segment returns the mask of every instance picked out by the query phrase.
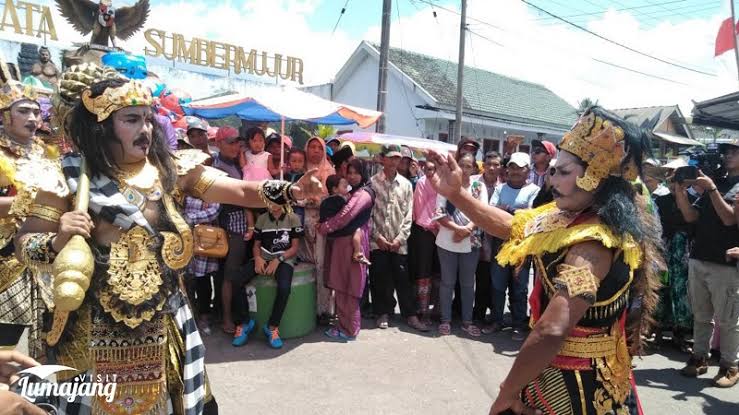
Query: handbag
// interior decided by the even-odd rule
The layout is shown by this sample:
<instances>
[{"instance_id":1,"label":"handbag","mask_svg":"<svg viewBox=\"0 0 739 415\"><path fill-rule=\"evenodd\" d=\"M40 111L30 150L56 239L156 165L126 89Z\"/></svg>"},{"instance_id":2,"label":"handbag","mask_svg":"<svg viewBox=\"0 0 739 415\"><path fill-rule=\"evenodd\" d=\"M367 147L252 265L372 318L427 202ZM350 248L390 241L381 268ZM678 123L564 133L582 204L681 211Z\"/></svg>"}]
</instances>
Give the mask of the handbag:
<instances>
[{"instance_id":1,"label":"handbag","mask_svg":"<svg viewBox=\"0 0 739 415\"><path fill-rule=\"evenodd\" d=\"M228 237L225 230L222 228L210 225L199 224L194 227L194 255L212 258L223 258L227 256L228 250Z\"/></svg>"}]
</instances>

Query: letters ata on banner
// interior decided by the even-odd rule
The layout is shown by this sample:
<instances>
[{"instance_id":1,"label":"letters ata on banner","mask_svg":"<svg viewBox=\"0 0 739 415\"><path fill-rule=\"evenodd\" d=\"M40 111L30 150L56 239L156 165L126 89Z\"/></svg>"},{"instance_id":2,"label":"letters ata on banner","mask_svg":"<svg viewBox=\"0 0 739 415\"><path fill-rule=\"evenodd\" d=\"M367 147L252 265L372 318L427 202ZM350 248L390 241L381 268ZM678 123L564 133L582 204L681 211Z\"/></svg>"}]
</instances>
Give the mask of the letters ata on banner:
<instances>
[{"instance_id":1,"label":"letters ata on banner","mask_svg":"<svg viewBox=\"0 0 739 415\"><path fill-rule=\"evenodd\" d=\"M4 0L2 7L2 20L0 20L0 31L13 32L19 35L23 35L41 37L48 34L50 40L58 40L55 27L49 7L47 6L24 1Z\"/></svg>"}]
</instances>

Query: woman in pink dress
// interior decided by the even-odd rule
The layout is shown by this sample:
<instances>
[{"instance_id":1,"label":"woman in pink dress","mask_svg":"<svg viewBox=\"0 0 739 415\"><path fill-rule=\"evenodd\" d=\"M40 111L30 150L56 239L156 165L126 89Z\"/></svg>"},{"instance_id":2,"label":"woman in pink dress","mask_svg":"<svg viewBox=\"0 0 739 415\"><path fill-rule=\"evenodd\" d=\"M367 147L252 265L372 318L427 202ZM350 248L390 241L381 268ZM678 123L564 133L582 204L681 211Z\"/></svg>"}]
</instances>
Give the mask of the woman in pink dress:
<instances>
[{"instance_id":1,"label":"woman in pink dress","mask_svg":"<svg viewBox=\"0 0 739 415\"><path fill-rule=\"evenodd\" d=\"M332 237L332 235L341 234L342 229L358 222L364 222L359 229L362 233L361 244L362 252L365 257L369 257L370 216L374 201L374 193L369 186L365 186L366 179L362 162L358 159L350 160L347 168L346 179L352 187L352 196L340 213L320 225L317 231L322 235L328 235L324 265L327 286L335 291L336 312L338 319L338 325L328 329L325 333L329 338L339 341L354 340L359 332L361 324L360 303L364 289L367 275L367 266L363 263L352 260L353 249L352 242L352 233L342 236Z\"/></svg>"}]
</instances>

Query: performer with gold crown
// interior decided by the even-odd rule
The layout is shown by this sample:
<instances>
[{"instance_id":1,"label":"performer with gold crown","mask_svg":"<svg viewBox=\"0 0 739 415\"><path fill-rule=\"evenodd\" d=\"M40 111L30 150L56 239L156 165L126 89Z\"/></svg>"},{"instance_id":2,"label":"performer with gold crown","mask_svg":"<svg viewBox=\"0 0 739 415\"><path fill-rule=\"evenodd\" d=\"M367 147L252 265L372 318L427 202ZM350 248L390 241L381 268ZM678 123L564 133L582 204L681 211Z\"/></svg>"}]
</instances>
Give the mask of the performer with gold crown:
<instances>
[{"instance_id":1,"label":"performer with gold crown","mask_svg":"<svg viewBox=\"0 0 739 415\"><path fill-rule=\"evenodd\" d=\"M664 265L660 249L660 226L654 215L646 211L644 197L636 193L631 183L638 175L643 153L649 149L649 133L598 107L592 107L581 116L571 131L565 134L559 145L560 152L550 178L555 201L539 208L517 212L514 217L502 210L479 202L461 190L461 171L452 158L432 153L428 156L438 167L432 182L435 188L474 222L496 237L508 240L499 252L497 259L502 265L518 265L531 256L539 275L530 299L532 331L523 345L490 410L491 414L507 413L532 414L537 410L545 414L641 414L631 374L631 354L638 351L640 334L656 304L657 272ZM626 327L627 308L631 304L639 304L639 315Z\"/></svg>"},{"instance_id":2,"label":"performer with gold crown","mask_svg":"<svg viewBox=\"0 0 739 415\"><path fill-rule=\"evenodd\" d=\"M193 251L193 234L180 214L182 198L187 194L206 201L253 207L275 204L287 206L289 202L320 193L321 185L310 172L295 184L280 181L246 182L227 178L201 164L209 156L198 150L187 150L171 154L151 109L152 93L138 81L116 78L99 81L82 91L80 100L69 113L66 121L67 133L78 153L66 155L62 161L63 173L70 190L70 197L39 191L32 208L44 213L26 221L16 238L16 252L27 262L36 266L54 264L54 312L48 335L50 361L109 380L116 376L116 397L109 403L102 397L89 397L70 403L61 400L60 413L127 414L217 414L217 406L209 391L204 365L204 347L181 285L181 273L189 262ZM80 372L65 372L60 381L71 379ZM72 205L71 194L79 197Z\"/></svg>"},{"instance_id":3,"label":"performer with gold crown","mask_svg":"<svg viewBox=\"0 0 739 415\"><path fill-rule=\"evenodd\" d=\"M48 274L34 276L25 272L27 267L14 256L13 238L27 216L39 215L37 211L30 208L37 191L43 189L62 197L66 196L66 186L62 180L54 180L59 175L49 175L45 171L57 164L59 155L55 148L47 145L35 134L41 123L40 108L35 91L30 87L9 79L0 89L0 112L2 116L2 129L0 133L0 348L15 348L24 330L37 318L33 315L44 308L36 289L35 278L48 278ZM37 332L32 325L30 352L35 355L39 348ZM45 299L50 300L49 292Z\"/></svg>"}]
</instances>

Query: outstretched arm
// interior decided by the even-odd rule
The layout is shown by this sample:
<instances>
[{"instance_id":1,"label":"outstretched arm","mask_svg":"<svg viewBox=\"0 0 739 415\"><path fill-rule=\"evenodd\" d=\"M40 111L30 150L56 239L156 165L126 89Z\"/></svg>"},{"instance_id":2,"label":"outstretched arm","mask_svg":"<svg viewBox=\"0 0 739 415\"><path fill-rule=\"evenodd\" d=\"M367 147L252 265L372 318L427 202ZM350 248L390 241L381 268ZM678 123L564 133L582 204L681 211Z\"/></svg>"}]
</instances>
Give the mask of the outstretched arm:
<instances>
[{"instance_id":1,"label":"outstretched arm","mask_svg":"<svg viewBox=\"0 0 739 415\"><path fill-rule=\"evenodd\" d=\"M568 252L564 262L565 266L559 269L555 282L561 289L551 300L522 347L501 387L500 392L489 413L498 414L513 406L520 407L519 394L523 388L546 368L559 352L565 339L586 312L595 298L597 287L608 273L613 256L612 252L595 240L575 245ZM590 282L590 290L585 290L578 282L584 280ZM566 277L568 273L572 278Z\"/></svg>"},{"instance_id":2,"label":"outstretched arm","mask_svg":"<svg viewBox=\"0 0 739 415\"><path fill-rule=\"evenodd\" d=\"M436 174L428 179L436 191L453 203L455 207L465 213L468 218L487 233L504 240L508 239L510 235L513 217L510 213L489 205L485 202L477 199L462 189L462 172L452 155L443 156L433 151L429 151L426 158L433 161L437 168Z\"/></svg>"},{"instance_id":3,"label":"outstretched arm","mask_svg":"<svg viewBox=\"0 0 739 415\"><path fill-rule=\"evenodd\" d=\"M260 187L265 181L246 181L215 175L206 170L203 166L197 166L179 179L180 186L185 192L206 202L228 204L246 207L265 207L265 203L260 196ZM322 186L319 180L313 176L318 169L312 169L305 174L296 184L291 187L292 198L299 200L320 195Z\"/></svg>"}]
</instances>

